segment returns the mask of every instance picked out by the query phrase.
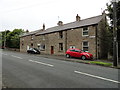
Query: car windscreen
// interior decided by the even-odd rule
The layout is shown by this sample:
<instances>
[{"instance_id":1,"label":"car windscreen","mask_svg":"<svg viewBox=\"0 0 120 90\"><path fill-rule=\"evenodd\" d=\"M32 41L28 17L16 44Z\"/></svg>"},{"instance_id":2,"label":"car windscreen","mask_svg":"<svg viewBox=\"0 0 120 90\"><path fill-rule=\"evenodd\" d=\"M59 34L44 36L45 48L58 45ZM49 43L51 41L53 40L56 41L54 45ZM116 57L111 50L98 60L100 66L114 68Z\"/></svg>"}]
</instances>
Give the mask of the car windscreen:
<instances>
[{"instance_id":1,"label":"car windscreen","mask_svg":"<svg viewBox=\"0 0 120 90\"><path fill-rule=\"evenodd\" d=\"M81 52L81 50L75 50L75 52Z\"/></svg>"},{"instance_id":2,"label":"car windscreen","mask_svg":"<svg viewBox=\"0 0 120 90\"><path fill-rule=\"evenodd\" d=\"M34 48L34 50L39 51L38 49Z\"/></svg>"}]
</instances>

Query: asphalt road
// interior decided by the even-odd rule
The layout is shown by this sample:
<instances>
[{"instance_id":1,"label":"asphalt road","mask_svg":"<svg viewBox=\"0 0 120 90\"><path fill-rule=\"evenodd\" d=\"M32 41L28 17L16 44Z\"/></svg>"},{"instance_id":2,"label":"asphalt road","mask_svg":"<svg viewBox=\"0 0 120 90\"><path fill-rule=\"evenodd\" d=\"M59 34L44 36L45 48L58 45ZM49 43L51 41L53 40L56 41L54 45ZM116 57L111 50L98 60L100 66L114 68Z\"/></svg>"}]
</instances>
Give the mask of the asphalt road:
<instances>
[{"instance_id":1,"label":"asphalt road","mask_svg":"<svg viewBox=\"0 0 120 90\"><path fill-rule=\"evenodd\" d=\"M4 85L10 88L118 88L118 84L120 84L120 83L118 79L118 69L111 68L98 66L94 65L90 65L79 63L65 61L48 58L43 57L39 57L35 55L27 54L23 53L6 51L2 51L2 77L3 81L2 81Z\"/></svg>"}]
</instances>

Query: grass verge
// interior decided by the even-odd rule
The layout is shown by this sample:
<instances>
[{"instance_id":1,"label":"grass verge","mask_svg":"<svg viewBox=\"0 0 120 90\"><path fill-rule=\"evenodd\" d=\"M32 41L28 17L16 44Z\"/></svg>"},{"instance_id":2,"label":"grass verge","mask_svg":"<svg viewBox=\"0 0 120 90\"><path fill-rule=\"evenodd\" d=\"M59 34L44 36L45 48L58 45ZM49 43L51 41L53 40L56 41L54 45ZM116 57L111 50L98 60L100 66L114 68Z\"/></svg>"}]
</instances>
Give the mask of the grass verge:
<instances>
[{"instance_id":1,"label":"grass verge","mask_svg":"<svg viewBox=\"0 0 120 90\"><path fill-rule=\"evenodd\" d=\"M97 61L92 61L89 63L94 64L106 66L112 66L112 63L109 63Z\"/></svg>"},{"instance_id":2,"label":"grass verge","mask_svg":"<svg viewBox=\"0 0 120 90\"><path fill-rule=\"evenodd\" d=\"M82 63L90 64L94 64L104 66L108 66L108 67L112 66L112 63L108 63L99 61L82 61Z\"/></svg>"}]
</instances>

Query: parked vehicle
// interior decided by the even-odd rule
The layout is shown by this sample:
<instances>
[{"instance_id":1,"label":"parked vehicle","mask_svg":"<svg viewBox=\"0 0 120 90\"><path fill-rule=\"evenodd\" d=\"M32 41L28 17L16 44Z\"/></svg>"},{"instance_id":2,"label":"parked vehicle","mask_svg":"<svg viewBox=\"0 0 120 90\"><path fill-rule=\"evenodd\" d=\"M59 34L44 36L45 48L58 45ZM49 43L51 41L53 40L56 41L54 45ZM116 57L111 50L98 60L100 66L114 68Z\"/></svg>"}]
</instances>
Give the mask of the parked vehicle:
<instances>
[{"instance_id":1,"label":"parked vehicle","mask_svg":"<svg viewBox=\"0 0 120 90\"><path fill-rule=\"evenodd\" d=\"M29 48L31 49L27 50L27 53L36 54L40 54L40 51L38 49L34 48Z\"/></svg>"},{"instance_id":2,"label":"parked vehicle","mask_svg":"<svg viewBox=\"0 0 120 90\"><path fill-rule=\"evenodd\" d=\"M82 60L89 59L93 59L93 55L87 52L85 52L79 49L73 48L75 49L68 49L66 52L66 56L67 58L74 57L81 58Z\"/></svg>"}]
</instances>

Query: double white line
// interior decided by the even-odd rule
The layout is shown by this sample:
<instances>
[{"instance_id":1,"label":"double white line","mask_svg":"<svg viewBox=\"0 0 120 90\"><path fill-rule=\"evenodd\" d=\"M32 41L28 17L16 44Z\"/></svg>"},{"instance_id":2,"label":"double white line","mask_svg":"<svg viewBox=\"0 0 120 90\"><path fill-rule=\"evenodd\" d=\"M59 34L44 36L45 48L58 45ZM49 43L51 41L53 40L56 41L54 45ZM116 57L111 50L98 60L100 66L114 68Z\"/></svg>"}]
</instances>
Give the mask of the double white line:
<instances>
[{"instance_id":1,"label":"double white line","mask_svg":"<svg viewBox=\"0 0 120 90\"><path fill-rule=\"evenodd\" d=\"M48 66L53 67L54 65L49 64L37 61L33 60L28 60L31 62L32 62L44 65Z\"/></svg>"}]
</instances>

